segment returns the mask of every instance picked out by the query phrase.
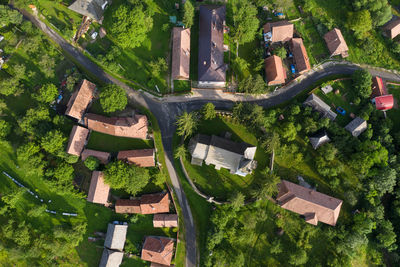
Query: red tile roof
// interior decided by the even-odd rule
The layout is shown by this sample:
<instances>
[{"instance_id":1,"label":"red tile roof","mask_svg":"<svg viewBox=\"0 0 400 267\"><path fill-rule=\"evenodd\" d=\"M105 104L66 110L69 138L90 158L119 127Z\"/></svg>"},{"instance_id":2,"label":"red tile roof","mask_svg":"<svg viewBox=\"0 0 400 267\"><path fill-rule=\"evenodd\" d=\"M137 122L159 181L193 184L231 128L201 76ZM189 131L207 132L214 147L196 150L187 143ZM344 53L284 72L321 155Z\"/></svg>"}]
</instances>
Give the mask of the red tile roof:
<instances>
[{"instance_id":1,"label":"red tile roof","mask_svg":"<svg viewBox=\"0 0 400 267\"><path fill-rule=\"evenodd\" d=\"M342 34L340 30L336 28L334 28L334 29L325 34L323 39L325 39L329 52L330 50L331 56L340 55L344 58L348 56L348 50L349 50Z\"/></svg>"},{"instance_id":2,"label":"red tile roof","mask_svg":"<svg viewBox=\"0 0 400 267\"><path fill-rule=\"evenodd\" d=\"M107 152L98 151L89 149L84 149L81 155L83 161L90 156L92 156L98 158L102 164L107 164L110 158L111 154Z\"/></svg>"},{"instance_id":3,"label":"red tile roof","mask_svg":"<svg viewBox=\"0 0 400 267\"><path fill-rule=\"evenodd\" d=\"M388 93L384 82L382 79L382 78L376 76L372 78L372 89L371 98L372 98L380 96L387 95Z\"/></svg>"},{"instance_id":4,"label":"red tile roof","mask_svg":"<svg viewBox=\"0 0 400 267\"><path fill-rule=\"evenodd\" d=\"M86 80L83 80L78 90L72 94L72 95L67 105L67 109L65 113L67 115L71 117L75 118L79 121L81 120L87 107L92 100L96 87L96 85L92 83L85 79Z\"/></svg>"},{"instance_id":5,"label":"red tile roof","mask_svg":"<svg viewBox=\"0 0 400 267\"><path fill-rule=\"evenodd\" d=\"M321 193L284 180L283 179L279 185L279 192L277 198L279 205L283 208L305 216L306 222L316 225L318 221L334 226L335 226L339 215L342 204L342 200L337 199Z\"/></svg>"},{"instance_id":6,"label":"red tile roof","mask_svg":"<svg viewBox=\"0 0 400 267\"><path fill-rule=\"evenodd\" d=\"M140 199L119 199L116 201L115 208L115 212L118 213L130 213L128 214L137 213L141 213L140 204Z\"/></svg>"},{"instance_id":7,"label":"red tile roof","mask_svg":"<svg viewBox=\"0 0 400 267\"><path fill-rule=\"evenodd\" d=\"M132 150L120 151L117 156L118 161L119 160L125 160L130 164L134 164L140 167L153 167L155 166L155 162L154 149L142 149L140 150Z\"/></svg>"},{"instance_id":8,"label":"red tile roof","mask_svg":"<svg viewBox=\"0 0 400 267\"><path fill-rule=\"evenodd\" d=\"M99 132L115 136L135 138L146 139L148 130L147 119L146 115L139 115L137 114L133 117L111 117L111 118L89 113L85 117L85 123L89 129Z\"/></svg>"},{"instance_id":9,"label":"red tile roof","mask_svg":"<svg viewBox=\"0 0 400 267\"><path fill-rule=\"evenodd\" d=\"M381 110L383 111L392 109L394 104L394 100L393 95L386 95L377 97L374 98L376 109Z\"/></svg>"},{"instance_id":10,"label":"red tile roof","mask_svg":"<svg viewBox=\"0 0 400 267\"><path fill-rule=\"evenodd\" d=\"M169 213L169 195L166 193L155 193L157 194L152 194L142 195L141 198L140 202L141 213L144 214Z\"/></svg>"},{"instance_id":11,"label":"red tile roof","mask_svg":"<svg viewBox=\"0 0 400 267\"><path fill-rule=\"evenodd\" d=\"M277 42L286 42L290 40L293 36L294 26L293 24L288 22L289 21L279 21L275 22L270 22L265 24L263 28L264 28L264 33L266 33L271 32L272 36L271 37L271 41L272 43Z\"/></svg>"},{"instance_id":12,"label":"red tile roof","mask_svg":"<svg viewBox=\"0 0 400 267\"><path fill-rule=\"evenodd\" d=\"M163 237L149 236L145 240L142 251L141 259L147 261L153 262L169 266L171 262L174 251L174 242L172 239Z\"/></svg>"},{"instance_id":13,"label":"red tile roof","mask_svg":"<svg viewBox=\"0 0 400 267\"><path fill-rule=\"evenodd\" d=\"M273 55L265 59L265 71L267 79L267 84L270 85L274 85L281 84L285 83L286 76L286 72L283 66L281 58L275 55Z\"/></svg>"},{"instance_id":14,"label":"red tile roof","mask_svg":"<svg viewBox=\"0 0 400 267\"><path fill-rule=\"evenodd\" d=\"M102 204L106 204L107 202L110 188L109 185L105 184L104 179L104 175L102 172L98 171L93 171L90 186L88 195L87 200L90 202Z\"/></svg>"},{"instance_id":15,"label":"red tile roof","mask_svg":"<svg viewBox=\"0 0 400 267\"><path fill-rule=\"evenodd\" d=\"M178 227L178 215L176 214L155 214L153 218L153 226L156 227Z\"/></svg>"},{"instance_id":16,"label":"red tile roof","mask_svg":"<svg viewBox=\"0 0 400 267\"><path fill-rule=\"evenodd\" d=\"M89 130L83 127L75 125L75 127L74 125L70 134L69 141L66 152L69 154L78 156L79 157L85 145L89 131Z\"/></svg>"},{"instance_id":17,"label":"red tile roof","mask_svg":"<svg viewBox=\"0 0 400 267\"><path fill-rule=\"evenodd\" d=\"M310 65L308 56L305 47L301 38L292 38L290 42L290 48L293 54L294 62L295 62L297 71L301 74L309 70L310 69Z\"/></svg>"},{"instance_id":18,"label":"red tile roof","mask_svg":"<svg viewBox=\"0 0 400 267\"><path fill-rule=\"evenodd\" d=\"M189 80L190 56L190 28L186 29L179 27L173 27L173 37L172 60L171 69L172 75L172 80Z\"/></svg>"},{"instance_id":19,"label":"red tile roof","mask_svg":"<svg viewBox=\"0 0 400 267\"><path fill-rule=\"evenodd\" d=\"M393 39L398 35L400 34L400 19L396 19L387 23L383 28L387 33L390 38Z\"/></svg>"}]
</instances>

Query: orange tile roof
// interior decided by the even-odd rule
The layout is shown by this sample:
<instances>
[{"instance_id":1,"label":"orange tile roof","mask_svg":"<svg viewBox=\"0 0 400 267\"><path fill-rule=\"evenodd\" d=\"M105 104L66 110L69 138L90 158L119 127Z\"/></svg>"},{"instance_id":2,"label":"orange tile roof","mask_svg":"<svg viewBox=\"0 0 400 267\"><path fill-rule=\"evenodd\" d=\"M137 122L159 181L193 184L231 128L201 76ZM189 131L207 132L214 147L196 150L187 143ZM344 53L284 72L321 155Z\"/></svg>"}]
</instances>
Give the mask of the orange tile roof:
<instances>
[{"instance_id":1,"label":"orange tile roof","mask_svg":"<svg viewBox=\"0 0 400 267\"><path fill-rule=\"evenodd\" d=\"M336 28L334 28L334 29L325 34L323 39L325 39L329 52L330 50L331 56L340 55L343 57L347 57L348 55L348 50L349 50L342 34L340 30Z\"/></svg>"},{"instance_id":2,"label":"orange tile roof","mask_svg":"<svg viewBox=\"0 0 400 267\"><path fill-rule=\"evenodd\" d=\"M309 70L310 66L309 59L307 54L306 49L301 38L292 38L290 42L290 48L292 52L296 67L296 70L301 74Z\"/></svg>"},{"instance_id":3,"label":"orange tile roof","mask_svg":"<svg viewBox=\"0 0 400 267\"><path fill-rule=\"evenodd\" d=\"M110 188L109 185L105 184L104 179L104 175L102 172L98 171L93 171L90 186L88 195L87 200L90 202L102 204L106 204L107 202Z\"/></svg>"},{"instance_id":4,"label":"orange tile roof","mask_svg":"<svg viewBox=\"0 0 400 267\"><path fill-rule=\"evenodd\" d=\"M140 199L119 199L116 201L115 208L115 212L118 213L130 213L128 214L137 213L141 213L140 204Z\"/></svg>"},{"instance_id":5,"label":"orange tile roof","mask_svg":"<svg viewBox=\"0 0 400 267\"><path fill-rule=\"evenodd\" d=\"M400 34L400 19L396 19L387 23L383 28L388 34L388 36L392 39L393 39L398 35Z\"/></svg>"},{"instance_id":6,"label":"orange tile roof","mask_svg":"<svg viewBox=\"0 0 400 267\"><path fill-rule=\"evenodd\" d=\"M147 261L153 262L169 266L171 262L174 251L174 241L170 238L154 236L148 236L145 240L142 251L141 259Z\"/></svg>"},{"instance_id":7,"label":"orange tile roof","mask_svg":"<svg viewBox=\"0 0 400 267\"><path fill-rule=\"evenodd\" d=\"M178 227L178 215L176 214L155 214L153 218L153 226L156 227Z\"/></svg>"},{"instance_id":8,"label":"orange tile roof","mask_svg":"<svg viewBox=\"0 0 400 267\"><path fill-rule=\"evenodd\" d=\"M92 83L85 79L86 80L83 80L78 90L72 94L72 95L67 105L67 109L65 113L67 115L71 117L75 118L79 121L81 120L84 114L86 109L94 96L95 88L96 90L96 85Z\"/></svg>"},{"instance_id":9,"label":"orange tile roof","mask_svg":"<svg viewBox=\"0 0 400 267\"><path fill-rule=\"evenodd\" d=\"M265 71L267 79L267 84L270 85L274 85L281 84L285 83L286 76L286 72L283 66L281 58L275 55L273 55L265 59Z\"/></svg>"},{"instance_id":10,"label":"orange tile roof","mask_svg":"<svg viewBox=\"0 0 400 267\"><path fill-rule=\"evenodd\" d=\"M172 59L172 63L171 67L172 77L173 80L189 80L190 56L190 28L186 29L179 27L173 27L173 38Z\"/></svg>"},{"instance_id":11,"label":"orange tile roof","mask_svg":"<svg viewBox=\"0 0 400 267\"><path fill-rule=\"evenodd\" d=\"M146 139L148 131L147 118L145 115L139 115L137 114L132 117L107 117L95 114L89 113L85 117L85 123L89 129L99 132L115 136L135 138Z\"/></svg>"},{"instance_id":12,"label":"orange tile roof","mask_svg":"<svg viewBox=\"0 0 400 267\"><path fill-rule=\"evenodd\" d=\"M277 42L286 42L290 40L293 36L294 26L293 24L288 22L289 21L278 21L276 22L270 22L265 24L263 28L264 28L264 33L272 32L271 43Z\"/></svg>"},{"instance_id":13,"label":"orange tile roof","mask_svg":"<svg viewBox=\"0 0 400 267\"><path fill-rule=\"evenodd\" d=\"M76 125L75 126L74 125L70 134L69 141L66 152L69 154L78 156L79 157L85 145L89 132L89 130L83 127Z\"/></svg>"},{"instance_id":14,"label":"orange tile roof","mask_svg":"<svg viewBox=\"0 0 400 267\"><path fill-rule=\"evenodd\" d=\"M84 149L82 152L81 156L83 161L90 156L92 156L98 158L102 164L107 164L110 158L111 154L107 152L99 151L88 149Z\"/></svg>"},{"instance_id":15,"label":"orange tile roof","mask_svg":"<svg viewBox=\"0 0 400 267\"><path fill-rule=\"evenodd\" d=\"M144 214L169 213L169 195L166 193L157 193L155 194L150 194L142 195L141 198L140 202L141 213Z\"/></svg>"},{"instance_id":16,"label":"orange tile roof","mask_svg":"<svg viewBox=\"0 0 400 267\"><path fill-rule=\"evenodd\" d=\"M119 151L117 157L118 160L125 160L130 164L134 164L140 167L151 167L155 166L155 162L154 149L142 149L140 150L131 150Z\"/></svg>"},{"instance_id":17,"label":"orange tile roof","mask_svg":"<svg viewBox=\"0 0 400 267\"><path fill-rule=\"evenodd\" d=\"M372 89L371 98L372 98L380 96L387 95L388 93L385 84L382 79L382 78L376 76L372 78Z\"/></svg>"},{"instance_id":18,"label":"orange tile roof","mask_svg":"<svg viewBox=\"0 0 400 267\"><path fill-rule=\"evenodd\" d=\"M335 226L339 215L342 204L342 200L334 198L325 194L298 185L285 180L282 180L279 186L279 192L277 198L279 205L283 208L305 216L306 222L317 225L318 221L334 226Z\"/></svg>"}]
</instances>

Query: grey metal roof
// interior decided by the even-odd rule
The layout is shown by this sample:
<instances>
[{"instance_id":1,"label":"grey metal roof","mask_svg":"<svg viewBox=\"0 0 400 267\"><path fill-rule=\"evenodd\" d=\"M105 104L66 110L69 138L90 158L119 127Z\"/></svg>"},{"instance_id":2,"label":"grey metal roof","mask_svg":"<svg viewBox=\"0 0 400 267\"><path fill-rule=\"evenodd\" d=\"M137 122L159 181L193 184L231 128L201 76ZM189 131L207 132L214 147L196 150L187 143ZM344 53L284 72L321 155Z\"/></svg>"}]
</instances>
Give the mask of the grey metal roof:
<instances>
[{"instance_id":1,"label":"grey metal roof","mask_svg":"<svg viewBox=\"0 0 400 267\"><path fill-rule=\"evenodd\" d=\"M122 251L123 250L126 238L127 230L128 225L116 225L109 223L108 226L107 233L104 245L106 248L118 250Z\"/></svg>"},{"instance_id":2,"label":"grey metal roof","mask_svg":"<svg viewBox=\"0 0 400 267\"><path fill-rule=\"evenodd\" d=\"M316 149L320 146L328 142L330 142L330 138L328 136L325 131L322 131L318 132L314 135L310 137L309 138L311 144L314 149Z\"/></svg>"},{"instance_id":3,"label":"grey metal roof","mask_svg":"<svg viewBox=\"0 0 400 267\"><path fill-rule=\"evenodd\" d=\"M337 114L331 110L330 106L324 102L317 96L315 94L311 94L306 100L303 104L311 107L315 110L322 114L324 117L328 117L330 120L334 120L336 118Z\"/></svg>"},{"instance_id":4,"label":"grey metal roof","mask_svg":"<svg viewBox=\"0 0 400 267\"><path fill-rule=\"evenodd\" d=\"M104 0L77 0L71 4L68 8L80 14L88 17L97 21L101 21L104 11L103 6L105 6L108 1Z\"/></svg>"},{"instance_id":5,"label":"grey metal roof","mask_svg":"<svg viewBox=\"0 0 400 267\"><path fill-rule=\"evenodd\" d=\"M224 62L224 54L223 50L224 36L225 6L219 6L201 5L200 7L199 24L199 46L198 69L198 81L222 82L226 82L226 65Z\"/></svg>"},{"instance_id":6,"label":"grey metal roof","mask_svg":"<svg viewBox=\"0 0 400 267\"><path fill-rule=\"evenodd\" d=\"M350 122L350 123L345 126L345 129L350 132L353 136L357 137L363 132L367 129L367 122L363 119L359 117L357 117Z\"/></svg>"},{"instance_id":7,"label":"grey metal roof","mask_svg":"<svg viewBox=\"0 0 400 267\"><path fill-rule=\"evenodd\" d=\"M120 266L121 263L123 258L124 253L122 252L110 250L106 248L103 251L99 267L116 267Z\"/></svg>"}]
</instances>

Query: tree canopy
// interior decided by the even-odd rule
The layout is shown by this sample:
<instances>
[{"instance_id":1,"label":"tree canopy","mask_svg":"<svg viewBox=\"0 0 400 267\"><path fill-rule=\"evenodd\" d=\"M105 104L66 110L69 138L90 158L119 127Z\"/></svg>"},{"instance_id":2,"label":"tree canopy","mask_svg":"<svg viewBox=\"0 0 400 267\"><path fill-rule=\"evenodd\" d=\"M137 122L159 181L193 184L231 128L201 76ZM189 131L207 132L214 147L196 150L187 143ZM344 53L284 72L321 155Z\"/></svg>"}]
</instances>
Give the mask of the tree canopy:
<instances>
[{"instance_id":1,"label":"tree canopy","mask_svg":"<svg viewBox=\"0 0 400 267\"><path fill-rule=\"evenodd\" d=\"M16 10L14 10L9 7L5 5L0 5L0 13L1 23L0 21L1 26L7 26L10 24L21 24L23 18L21 13L20 13Z\"/></svg>"},{"instance_id":2,"label":"tree canopy","mask_svg":"<svg viewBox=\"0 0 400 267\"><path fill-rule=\"evenodd\" d=\"M196 113L192 112L188 113L185 111L182 115L178 117L176 124L177 124L177 132L179 136L183 136L185 139L193 134L197 128L198 124L198 118Z\"/></svg>"},{"instance_id":3,"label":"tree canopy","mask_svg":"<svg viewBox=\"0 0 400 267\"><path fill-rule=\"evenodd\" d=\"M215 118L216 117L216 113L214 104L210 103L205 104L202 109L202 114L204 119L206 120L210 120Z\"/></svg>"},{"instance_id":4,"label":"tree canopy","mask_svg":"<svg viewBox=\"0 0 400 267\"><path fill-rule=\"evenodd\" d=\"M100 94L100 103L102 107L102 108L105 112L110 113L117 111L119 111L125 109L126 105L127 105L128 101L125 90L117 85L111 84L105 87Z\"/></svg>"},{"instance_id":5,"label":"tree canopy","mask_svg":"<svg viewBox=\"0 0 400 267\"><path fill-rule=\"evenodd\" d=\"M387 0L356 0L352 2L354 9L357 11L363 10L367 10L371 13L371 17L374 18L373 21L374 26L381 26L390 20L392 17L391 5L389 4Z\"/></svg>"},{"instance_id":6,"label":"tree canopy","mask_svg":"<svg viewBox=\"0 0 400 267\"><path fill-rule=\"evenodd\" d=\"M124 48L134 48L140 46L146 38L148 32L152 29L153 25L153 20L151 16L148 12L144 11L143 5L136 0L134 5L128 3L120 5L116 11L112 14L111 18L111 22L108 27L112 35L117 39L120 46Z\"/></svg>"},{"instance_id":7,"label":"tree canopy","mask_svg":"<svg viewBox=\"0 0 400 267\"><path fill-rule=\"evenodd\" d=\"M370 31L372 28L372 21L370 13L368 10L362 10L358 11L349 13L347 22L348 26L354 33L356 37L356 38L361 39L365 37L366 33Z\"/></svg>"},{"instance_id":8,"label":"tree canopy","mask_svg":"<svg viewBox=\"0 0 400 267\"><path fill-rule=\"evenodd\" d=\"M356 94L363 99L368 98L370 97L372 90L371 86L372 84L372 77L370 73L366 70L362 69L355 71L352 76L353 84L354 89Z\"/></svg>"},{"instance_id":9,"label":"tree canopy","mask_svg":"<svg viewBox=\"0 0 400 267\"><path fill-rule=\"evenodd\" d=\"M56 86L53 84L45 84L39 89L36 95L33 96L39 101L45 103L49 103L54 102L58 94L58 90Z\"/></svg>"},{"instance_id":10,"label":"tree canopy","mask_svg":"<svg viewBox=\"0 0 400 267\"><path fill-rule=\"evenodd\" d=\"M187 0L184 5L183 12L183 17L182 21L186 28L191 28L193 24L194 18L194 8L192 2L191 4L191 0Z\"/></svg>"}]
</instances>

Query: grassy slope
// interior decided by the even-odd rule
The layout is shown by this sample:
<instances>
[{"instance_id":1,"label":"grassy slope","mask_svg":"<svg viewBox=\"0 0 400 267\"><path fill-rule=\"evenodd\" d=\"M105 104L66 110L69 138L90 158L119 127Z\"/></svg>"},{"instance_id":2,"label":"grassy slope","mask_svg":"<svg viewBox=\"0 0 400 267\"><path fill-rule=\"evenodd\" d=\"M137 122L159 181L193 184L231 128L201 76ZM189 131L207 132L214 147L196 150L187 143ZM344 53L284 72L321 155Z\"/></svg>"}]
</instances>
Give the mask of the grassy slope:
<instances>
[{"instance_id":1,"label":"grassy slope","mask_svg":"<svg viewBox=\"0 0 400 267\"><path fill-rule=\"evenodd\" d=\"M238 175L230 174L229 170L225 169L221 169L220 171L215 170L214 166L212 165L195 166L190 164L190 158L184 159L185 167L193 181L198 185L200 190L207 194L214 196L219 199L226 199L235 191L240 191L249 197L250 187L254 179L260 179L259 170L262 170L268 164L268 155L260 149L258 149L255 158L259 164L255 174L244 177ZM217 118L210 121L202 121L198 127L199 133L211 135L213 134L220 135L226 132L232 132L232 140L239 142L243 141L253 145L257 145L257 140L255 136L248 131L242 125L230 122L226 119L221 118Z\"/></svg>"}]
</instances>

